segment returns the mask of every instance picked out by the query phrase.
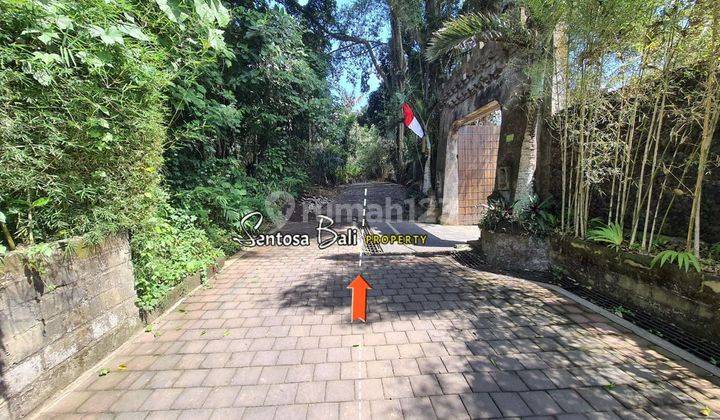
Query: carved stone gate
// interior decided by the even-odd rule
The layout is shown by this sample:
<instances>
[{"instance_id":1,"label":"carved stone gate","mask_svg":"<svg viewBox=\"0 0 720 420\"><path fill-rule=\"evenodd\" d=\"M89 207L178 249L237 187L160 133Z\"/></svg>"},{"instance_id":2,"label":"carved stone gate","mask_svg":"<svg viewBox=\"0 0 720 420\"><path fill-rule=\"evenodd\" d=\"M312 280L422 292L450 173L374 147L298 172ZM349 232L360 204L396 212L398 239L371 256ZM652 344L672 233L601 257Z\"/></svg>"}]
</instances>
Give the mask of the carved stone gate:
<instances>
[{"instance_id":1,"label":"carved stone gate","mask_svg":"<svg viewBox=\"0 0 720 420\"><path fill-rule=\"evenodd\" d=\"M466 224L477 223L482 205L493 190L512 202L517 178L522 141L527 123L527 115L524 98L527 94L527 77L518 70L517 66L508 66L509 54L500 44L486 43L468 53L450 77L442 86L440 94L441 109L435 159L434 193L442 206L439 221L444 224ZM495 143L461 142L462 133L475 130L491 130ZM471 172L474 156L483 156L483 160L476 158L479 166L482 161L483 168L476 168L477 173ZM481 121L492 113L499 113L501 118L491 119L492 125ZM486 150L489 155L494 153L491 159L484 160ZM495 180L491 183L488 179L494 176ZM462 151L462 147L472 149ZM490 125L494 128L481 128Z\"/></svg>"}]
</instances>

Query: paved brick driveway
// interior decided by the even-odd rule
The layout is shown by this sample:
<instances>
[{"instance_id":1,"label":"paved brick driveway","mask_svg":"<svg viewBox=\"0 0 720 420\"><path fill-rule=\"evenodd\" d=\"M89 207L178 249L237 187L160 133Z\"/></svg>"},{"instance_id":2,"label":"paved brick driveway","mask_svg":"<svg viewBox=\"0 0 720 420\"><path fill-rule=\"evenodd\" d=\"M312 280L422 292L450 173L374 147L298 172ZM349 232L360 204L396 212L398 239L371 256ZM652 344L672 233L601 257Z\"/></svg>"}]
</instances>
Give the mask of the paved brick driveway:
<instances>
[{"instance_id":1,"label":"paved brick driveway","mask_svg":"<svg viewBox=\"0 0 720 420\"><path fill-rule=\"evenodd\" d=\"M464 418L546 416L561 418L697 418L705 406L720 414L720 389L685 366L651 348L649 343L554 293L525 281L462 268L447 256L387 255L366 259L361 270L372 286L368 324L349 324L349 291L344 287L358 272L356 250L336 247L322 252L313 247L304 249L257 249L227 265L209 288L201 289L155 326L157 334L146 333L128 345L107 365L112 371L104 377L92 376L46 412L46 417L188 418L311 419Z\"/></svg>"}]
</instances>

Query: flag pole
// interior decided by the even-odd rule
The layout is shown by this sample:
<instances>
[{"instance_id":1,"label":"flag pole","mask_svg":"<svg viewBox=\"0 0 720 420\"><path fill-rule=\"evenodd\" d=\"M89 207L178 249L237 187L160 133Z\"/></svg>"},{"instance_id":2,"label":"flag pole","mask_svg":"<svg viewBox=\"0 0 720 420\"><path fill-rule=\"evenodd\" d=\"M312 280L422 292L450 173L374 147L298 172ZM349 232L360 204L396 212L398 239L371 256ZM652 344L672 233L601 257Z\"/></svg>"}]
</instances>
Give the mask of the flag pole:
<instances>
[{"instance_id":1,"label":"flag pole","mask_svg":"<svg viewBox=\"0 0 720 420\"><path fill-rule=\"evenodd\" d=\"M408 128L421 138L426 149L427 158L425 163L425 167L423 171L423 179L422 192L427 195L431 188L431 163L432 145L426 129L426 126L419 116L413 110L408 102L403 102L402 107L404 117L403 120L404 126Z\"/></svg>"},{"instance_id":2,"label":"flag pole","mask_svg":"<svg viewBox=\"0 0 720 420\"><path fill-rule=\"evenodd\" d=\"M423 181L422 192L427 195L428 192L431 188L431 167L432 145L428 133L427 126L419 115L415 115L421 125L423 132L424 136L421 140L426 142L426 152L427 158L425 163L425 167L423 173Z\"/></svg>"}]
</instances>

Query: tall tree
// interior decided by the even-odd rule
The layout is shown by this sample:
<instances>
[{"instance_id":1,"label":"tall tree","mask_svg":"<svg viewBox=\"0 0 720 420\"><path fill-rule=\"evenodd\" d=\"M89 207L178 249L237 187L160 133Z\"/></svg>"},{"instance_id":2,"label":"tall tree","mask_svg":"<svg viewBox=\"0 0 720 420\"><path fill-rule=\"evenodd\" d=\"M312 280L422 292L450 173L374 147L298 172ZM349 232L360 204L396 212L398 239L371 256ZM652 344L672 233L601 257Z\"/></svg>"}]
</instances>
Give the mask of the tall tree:
<instances>
[{"instance_id":1,"label":"tall tree","mask_svg":"<svg viewBox=\"0 0 720 420\"><path fill-rule=\"evenodd\" d=\"M436 111L437 95L442 77L442 66L440 62L426 62L423 55L433 32L439 29L444 20L456 14L462 2L458 0L386 0L382 1L356 0L344 7L337 8L332 19L322 19L313 12L317 5L311 6L311 2L302 7L296 0L281 0L291 13L308 20L312 27L334 40L333 49L334 61L341 66L348 62L353 68L370 69L381 81L380 96L374 95L372 100L382 99L373 104L373 112L380 110L384 117L382 122L375 117L375 123L381 125L388 136L393 138L395 147L393 160L397 178L401 181L405 176L406 159L417 159L422 166L422 160L416 150L409 150L410 139L406 138L401 120L400 103L408 101L423 121L430 125L426 131L432 137L434 130L431 115ZM362 79L367 80L367 72Z\"/></svg>"}]
</instances>

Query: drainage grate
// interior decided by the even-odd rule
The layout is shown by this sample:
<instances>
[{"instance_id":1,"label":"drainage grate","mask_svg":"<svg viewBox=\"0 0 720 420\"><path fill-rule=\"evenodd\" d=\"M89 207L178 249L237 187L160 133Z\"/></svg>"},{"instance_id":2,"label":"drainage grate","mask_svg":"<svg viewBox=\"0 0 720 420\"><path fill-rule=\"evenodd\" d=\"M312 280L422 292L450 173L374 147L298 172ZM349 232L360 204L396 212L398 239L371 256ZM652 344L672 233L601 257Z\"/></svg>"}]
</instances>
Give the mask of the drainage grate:
<instances>
[{"instance_id":1,"label":"drainage grate","mask_svg":"<svg viewBox=\"0 0 720 420\"><path fill-rule=\"evenodd\" d=\"M453 259L462 265L474 269L479 270L483 270L486 266L480 256L476 253L472 251L453 251L450 255Z\"/></svg>"},{"instance_id":2,"label":"drainage grate","mask_svg":"<svg viewBox=\"0 0 720 420\"><path fill-rule=\"evenodd\" d=\"M544 282L556 285L609 311L659 337L714 365L720 364L720 344L689 333L674 325L645 312L638 308L623 304L617 300L580 284L567 276L554 276L546 275L539 277L530 273L523 273L515 276ZM452 252L451 257L461 264L472 269L486 271L500 271L491 269L478 254L472 251ZM513 273L500 272L504 274L515 274Z\"/></svg>"},{"instance_id":3,"label":"drainage grate","mask_svg":"<svg viewBox=\"0 0 720 420\"><path fill-rule=\"evenodd\" d=\"M666 322L654 315L649 314L641 309L626 304L580 284L566 276L557 278L547 279L546 282L554 284L591 302L619 316L628 321L714 365L718 365L720 361L720 344L692 334L669 322Z\"/></svg>"},{"instance_id":4,"label":"drainage grate","mask_svg":"<svg viewBox=\"0 0 720 420\"><path fill-rule=\"evenodd\" d=\"M379 244L373 243L369 244L364 241L364 237L371 234L371 231L366 222L362 228L363 234L363 253L370 255L374 255L383 254L382 248Z\"/></svg>"}]
</instances>

